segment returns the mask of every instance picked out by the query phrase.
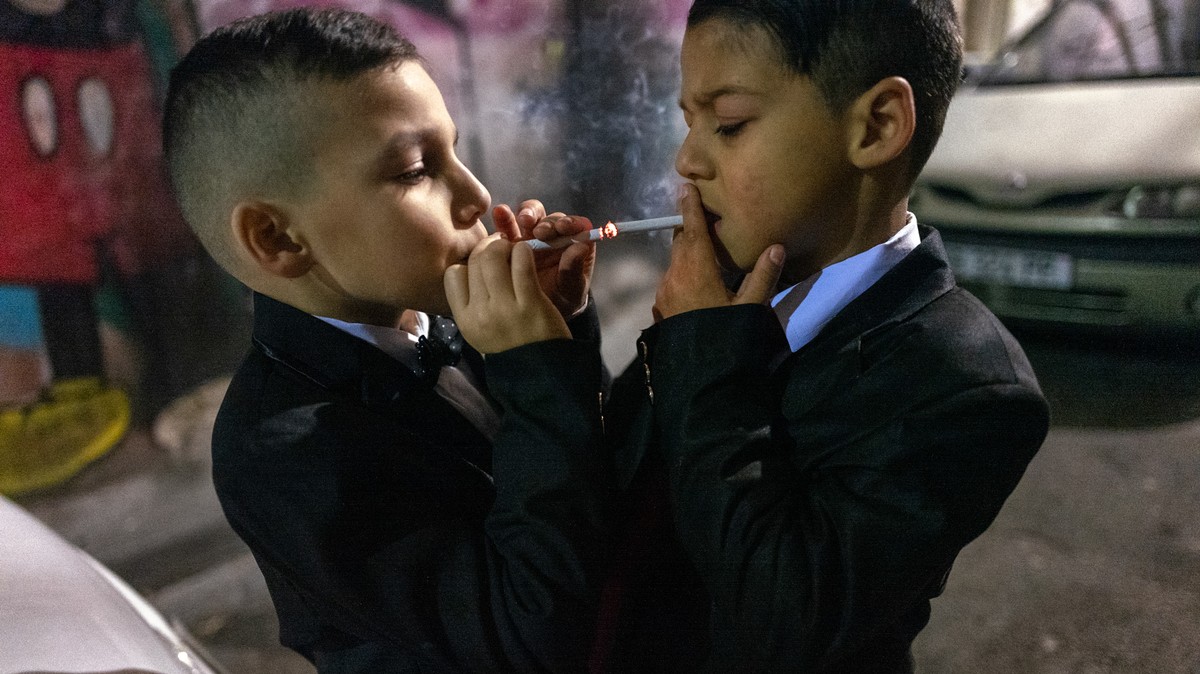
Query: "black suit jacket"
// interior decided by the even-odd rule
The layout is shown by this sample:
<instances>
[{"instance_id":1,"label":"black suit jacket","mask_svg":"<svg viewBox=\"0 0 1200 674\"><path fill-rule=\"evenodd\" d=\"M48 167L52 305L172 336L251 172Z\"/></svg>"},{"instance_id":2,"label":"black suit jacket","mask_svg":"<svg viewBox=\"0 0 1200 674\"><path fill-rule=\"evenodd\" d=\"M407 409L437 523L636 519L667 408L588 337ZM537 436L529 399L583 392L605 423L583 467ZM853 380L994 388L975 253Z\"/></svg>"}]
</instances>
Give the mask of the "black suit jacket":
<instances>
[{"instance_id":1,"label":"black suit jacket","mask_svg":"<svg viewBox=\"0 0 1200 674\"><path fill-rule=\"evenodd\" d=\"M282 642L312 660L321 672L576 671L583 667L590 641L606 531L599 513L600 491L607 486L600 459L600 362L596 342L555 339L487 357L486 376L490 393L503 408L503 426L492 444L408 369L373 346L296 309L263 296L256 296L253 348L234 377L219 413L213 437L214 483L230 524L250 547L266 579L279 617ZM585 333L597 334L594 314L582 321Z\"/></svg>"},{"instance_id":2,"label":"black suit jacket","mask_svg":"<svg viewBox=\"0 0 1200 674\"><path fill-rule=\"evenodd\" d=\"M649 546L626 542L637 558L625 561L625 594L609 669L647 671L795 671L812 672L911 671L910 642L929 620L929 600L940 593L956 554L991 523L1048 432L1048 407L1018 343L980 302L956 286L937 232L923 227L921 245L830 321L813 341L792 355L774 312L757 305L695 311L669 318L643 334L641 356L615 383L609 415L621 483L634 484L625 515L641 522L629 528ZM662 496L658 534L636 533L652 516L656 488Z\"/></svg>"}]
</instances>

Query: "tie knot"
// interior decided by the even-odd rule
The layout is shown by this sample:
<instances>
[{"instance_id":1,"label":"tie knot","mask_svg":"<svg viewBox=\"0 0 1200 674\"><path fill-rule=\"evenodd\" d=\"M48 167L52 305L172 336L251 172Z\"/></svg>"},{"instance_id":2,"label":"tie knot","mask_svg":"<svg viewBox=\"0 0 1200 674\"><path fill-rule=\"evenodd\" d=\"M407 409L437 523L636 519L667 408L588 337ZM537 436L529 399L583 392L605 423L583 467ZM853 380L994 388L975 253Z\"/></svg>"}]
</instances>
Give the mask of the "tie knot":
<instances>
[{"instance_id":1,"label":"tie knot","mask_svg":"<svg viewBox=\"0 0 1200 674\"><path fill-rule=\"evenodd\" d=\"M463 347L463 339L452 319L439 316L431 316L429 334L418 338L417 347L418 363L420 370L417 374L421 377L436 382L440 369L445 366L453 366L459 362Z\"/></svg>"}]
</instances>

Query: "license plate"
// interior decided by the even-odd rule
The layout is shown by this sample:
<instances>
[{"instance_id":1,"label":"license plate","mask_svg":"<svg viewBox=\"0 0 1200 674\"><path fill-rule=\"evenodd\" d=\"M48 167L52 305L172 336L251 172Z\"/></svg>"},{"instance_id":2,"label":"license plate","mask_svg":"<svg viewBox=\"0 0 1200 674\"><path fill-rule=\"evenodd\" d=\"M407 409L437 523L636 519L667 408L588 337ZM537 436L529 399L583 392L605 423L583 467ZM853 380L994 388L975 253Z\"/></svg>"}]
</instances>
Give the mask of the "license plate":
<instances>
[{"instance_id":1,"label":"license plate","mask_svg":"<svg viewBox=\"0 0 1200 674\"><path fill-rule=\"evenodd\" d=\"M1073 284L1074 262L1070 255L1062 253L946 242L946 248L952 269L960 281L982 282L1025 287L1061 290L1070 290Z\"/></svg>"}]
</instances>

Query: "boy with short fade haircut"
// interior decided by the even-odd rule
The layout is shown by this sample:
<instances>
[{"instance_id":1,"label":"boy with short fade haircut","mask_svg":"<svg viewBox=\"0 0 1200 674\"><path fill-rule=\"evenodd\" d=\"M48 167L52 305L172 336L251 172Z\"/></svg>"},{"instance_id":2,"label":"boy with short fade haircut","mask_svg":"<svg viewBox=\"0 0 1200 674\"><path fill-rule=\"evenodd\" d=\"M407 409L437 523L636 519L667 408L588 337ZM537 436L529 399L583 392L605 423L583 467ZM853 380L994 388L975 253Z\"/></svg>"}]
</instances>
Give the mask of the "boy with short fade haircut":
<instances>
[{"instance_id":1,"label":"boy with short fade haircut","mask_svg":"<svg viewBox=\"0 0 1200 674\"><path fill-rule=\"evenodd\" d=\"M607 419L616 442L620 483L633 484L636 522L654 521L645 502L656 493L669 499L671 516L649 533L634 526L630 539L648 542L613 581L625 600L604 605L600 632L609 640L604 666L611 671L699 671L912 672L911 643L926 622L958 552L989 526L1048 432L1048 407L1021 347L989 311L956 285L937 231L919 226L907 207L909 189L935 144L962 65L952 0L696 0L691 9L682 49L682 110L690 129L677 155L677 170L688 182L681 204L685 222L656 298L657 324L642 334L639 359L615 384ZM748 272L736 294L722 283L720 267ZM659 544L673 530L682 550ZM673 559L694 569L694 575L669 565Z\"/></svg>"},{"instance_id":2,"label":"boy with short fade haircut","mask_svg":"<svg viewBox=\"0 0 1200 674\"><path fill-rule=\"evenodd\" d=\"M488 236L479 218L489 209L490 195L455 155L456 128L414 47L389 27L356 12L296 10L241 20L200 40L173 72L166 107L166 151L185 217L224 268L256 292L253 347L230 384L213 432L214 482L227 518L252 551L266 579L279 616L281 640L326 672L579 671L594 623L598 571L605 534L598 498L607 481L598 459L600 366L597 342L572 338L563 314L573 317L584 306L594 248L580 243L535 259L528 246L509 243L529 233L545 214L540 202L525 202L519 220L504 206L493 212L500 235ZM454 287L463 333L480 352L435 342L453 323L428 315L450 313L443 277ZM548 219L550 234L577 233L591 224L558 216ZM571 320L582 336L597 336L594 311Z\"/></svg>"}]
</instances>

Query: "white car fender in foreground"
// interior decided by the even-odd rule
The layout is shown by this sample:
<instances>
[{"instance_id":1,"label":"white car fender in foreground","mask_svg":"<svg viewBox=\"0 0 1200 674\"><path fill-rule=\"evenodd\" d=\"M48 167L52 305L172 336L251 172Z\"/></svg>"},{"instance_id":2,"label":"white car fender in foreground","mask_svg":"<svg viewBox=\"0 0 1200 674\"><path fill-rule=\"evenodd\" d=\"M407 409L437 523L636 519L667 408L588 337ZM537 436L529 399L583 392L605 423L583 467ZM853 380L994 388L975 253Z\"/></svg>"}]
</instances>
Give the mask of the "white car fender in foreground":
<instances>
[{"instance_id":1,"label":"white car fender in foreground","mask_svg":"<svg viewBox=\"0 0 1200 674\"><path fill-rule=\"evenodd\" d=\"M167 674L216 674L149 603L122 580L78 547L74 546L8 499L0 497L0 674L33 672L80 673L131 671Z\"/></svg>"}]
</instances>

